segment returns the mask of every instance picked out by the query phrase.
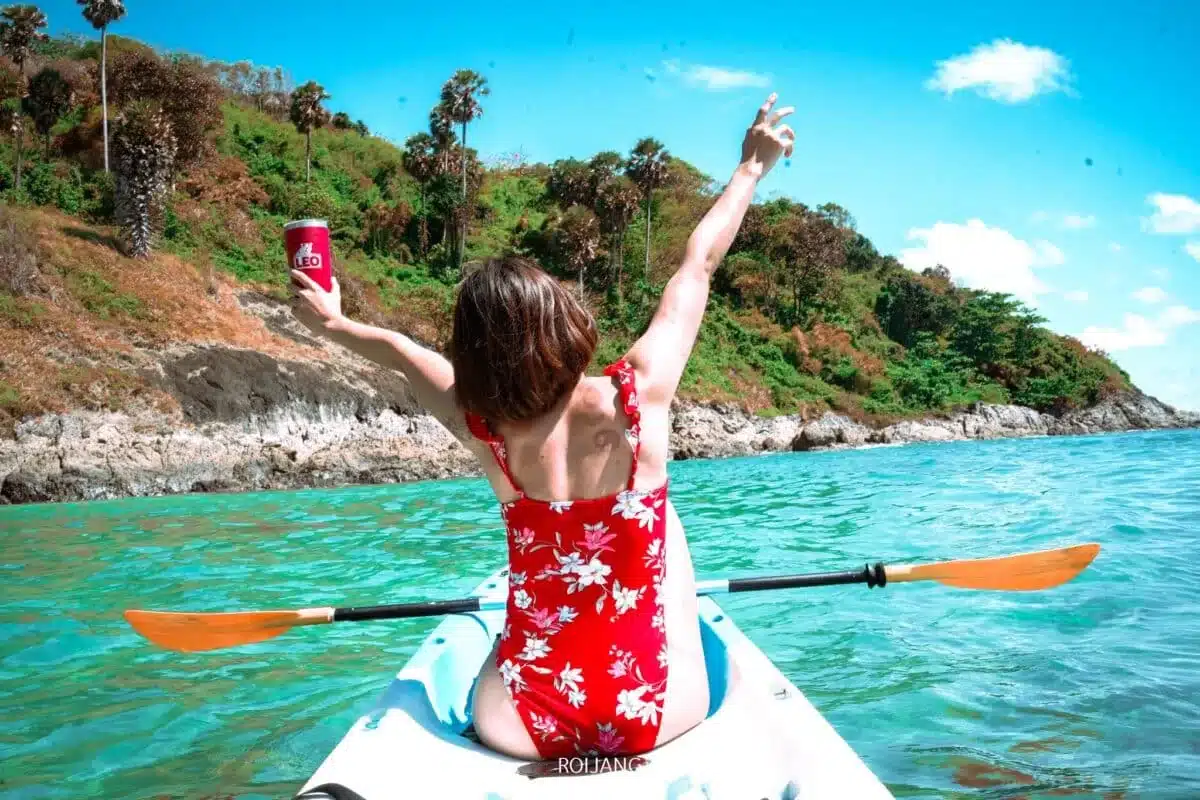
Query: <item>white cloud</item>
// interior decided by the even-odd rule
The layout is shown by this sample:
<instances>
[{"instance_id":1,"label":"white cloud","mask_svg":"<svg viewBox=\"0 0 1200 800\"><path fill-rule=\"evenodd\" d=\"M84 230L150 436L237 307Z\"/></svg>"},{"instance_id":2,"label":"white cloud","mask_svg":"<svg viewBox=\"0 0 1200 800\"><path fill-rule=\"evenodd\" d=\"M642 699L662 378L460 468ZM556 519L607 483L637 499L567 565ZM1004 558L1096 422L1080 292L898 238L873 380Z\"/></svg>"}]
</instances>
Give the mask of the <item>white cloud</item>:
<instances>
[{"instance_id":1,"label":"white cloud","mask_svg":"<svg viewBox=\"0 0 1200 800\"><path fill-rule=\"evenodd\" d=\"M1052 243L1045 240L1038 240L1036 244L1039 265L1051 266L1064 264L1066 260L1065 255L1062 250Z\"/></svg>"},{"instance_id":2,"label":"white cloud","mask_svg":"<svg viewBox=\"0 0 1200 800\"><path fill-rule=\"evenodd\" d=\"M1031 216L1031 221L1035 224L1040 224L1049 220L1051 215L1048 212L1041 210L1034 212Z\"/></svg>"},{"instance_id":3,"label":"white cloud","mask_svg":"<svg viewBox=\"0 0 1200 800\"><path fill-rule=\"evenodd\" d=\"M1162 289L1158 287L1145 287L1135 291L1132 295L1133 298L1148 304L1155 304L1163 302L1168 298L1168 294Z\"/></svg>"},{"instance_id":4,"label":"white cloud","mask_svg":"<svg viewBox=\"0 0 1200 800\"><path fill-rule=\"evenodd\" d=\"M1067 60L1049 49L1028 46L1005 39L981 44L968 53L938 62L935 75L926 82L926 88L950 94L962 90L973 89L980 95L1003 102L1014 103L1026 101L1041 93L1067 90L1070 79Z\"/></svg>"},{"instance_id":5,"label":"white cloud","mask_svg":"<svg viewBox=\"0 0 1200 800\"><path fill-rule=\"evenodd\" d=\"M1097 220L1094 215L1067 214L1062 221L1062 226L1067 229L1076 230L1095 227Z\"/></svg>"},{"instance_id":6,"label":"white cloud","mask_svg":"<svg viewBox=\"0 0 1200 800\"><path fill-rule=\"evenodd\" d=\"M1164 330L1140 315L1128 313L1124 315L1124 326L1120 329L1091 326L1087 327L1080 336L1080 341L1088 346L1109 352L1114 352L1133 348L1159 346L1165 344L1167 337Z\"/></svg>"},{"instance_id":7,"label":"white cloud","mask_svg":"<svg viewBox=\"0 0 1200 800\"><path fill-rule=\"evenodd\" d=\"M1186 253L1196 260L1200 262L1200 241L1193 242L1189 242L1184 245L1184 249Z\"/></svg>"},{"instance_id":8,"label":"white cloud","mask_svg":"<svg viewBox=\"0 0 1200 800\"><path fill-rule=\"evenodd\" d=\"M1147 202L1156 207L1155 213L1145 222L1152 232L1160 234L1188 234L1200 231L1200 203L1188 196L1157 193L1147 197Z\"/></svg>"},{"instance_id":9,"label":"white cloud","mask_svg":"<svg viewBox=\"0 0 1200 800\"><path fill-rule=\"evenodd\" d=\"M768 86L771 79L769 75L743 70L707 65L683 65L677 60L663 61L663 67L667 73L681 77L689 85L699 87L709 91L724 91L732 89L755 87L764 88Z\"/></svg>"},{"instance_id":10,"label":"white cloud","mask_svg":"<svg viewBox=\"0 0 1200 800\"><path fill-rule=\"evenodd\" d=\"M1170 271L1164 268L1158 268L1151 270L1151 275L1161 281L1166 282L1170 277Z\"/></svg>"},{"instance_id":11,"label":"white cloud","mask_svg":"<svg viewBox=\"0 0 1200 800\"><path fill-rule=\"evenodd\" d=\"M1033 268L1061 264L1065 259L1062 251L1048 241L1038 241L1036 246L1017 238L1006 230L988 226L979 219L972 219L965 224L938 222L928 229L910 229L907 239L922 241L922 246L902 250L899 259L905 267L917 271L940 264L949 269L955 281L970 288L1009 293L1028 303L1035 303L1035 295L1049 290L1033 272Z\"/></svg>"},{"instance_id":12,"label":"white cloud","mask_svg":"<svg viewBox=\"0 0 1200 800\"><path fill-rule=\"evenodd\" d=\"M1139 314L1125 313L1123 320L1123 328L1088 326L1078 338L1086 345L1109 352L1113 352L1135 348L1160 346L1166 343L1171 330L1183 325L1200 322L1200 312L1185 306L1180 305L1167 308L1156 320L1149 320Z\"/></svg>"},{"instance_id":13,"label":"white cloud","mask_svg":"<svg viewBox=\"0 0 1200 800\"><path fill-rule=\"evenodd\" d=\"M1089 298L1089 293L1084 290L1074 290L1063 293L1063 298L1069 302L1076 303L1086 303Z\"/></svg>"},{"instance_id":14,"label":"white cloud","mask_svg":"<svg viewBox=\"0 0 1200 800\"><path fill-rule=\"evenodd\" d=\"M1108 248L1111 252L1116 253L1122 251L1122 244L1115 242L1109 242Z\"/></svg>"},{"instance_id":15,"label":"white cloud","mask_svg":"<svg viewBox=\"0 0 1200 800\"><path fill-rule=\"evenodd\" d=\"M1176 326L1200 322L1200 311L1195 310L1183 305L1176 305L1166 309L1161 316L1162 323L1171 326Z\"/></svg>"}]
</instances>

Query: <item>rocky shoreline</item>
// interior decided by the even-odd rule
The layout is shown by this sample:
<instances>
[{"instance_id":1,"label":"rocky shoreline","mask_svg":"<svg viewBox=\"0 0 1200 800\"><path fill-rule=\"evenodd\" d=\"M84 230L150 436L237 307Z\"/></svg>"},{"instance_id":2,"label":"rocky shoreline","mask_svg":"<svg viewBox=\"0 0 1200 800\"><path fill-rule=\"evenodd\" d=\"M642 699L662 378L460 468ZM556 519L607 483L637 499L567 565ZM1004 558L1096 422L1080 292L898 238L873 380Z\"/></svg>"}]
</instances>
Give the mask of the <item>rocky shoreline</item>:
<instances>
[{"instance_id":1,"label":"rocky shoreline","mask_svg":"<svg viewBox=\"0 0 1200 800\"><path fill-rule=\"evenodd\" d=\"M163 350L137 349L131 368L148 384L172 399L175 409L169 413L150 406L111 412L79 410L27 419L16 425L13 438L0 438L0 504L75 501L194 492L270 490L404 482L482 474L473 456L430 416L420 411L403 379L333 345L313 339L282 304L248 291L236 299L244 312L259 318L272 333L302 347L306 360L290 359L222 344L179 345ZM1181 412L1137 391L1105 400L1094 407L1056 416L1017 406L980 404L956 414L871 428L831 412L811 420L799 416L757 417L731 405L677 403L672 415L671 454L677 460L905 443L1200 427L1200 414Z\"/></svg>"},{"instance_id":2,"label":"rocky shoreline","mask_svg":"<svg viewBox=\"0 0 1200 800\"><path fill-rule=\"evenodd\" d=\"M207 405L193 394L185 396L183 420L156 412L120 413L80 411L25 421L16 428L14 439L0 441L0 503L58 502L210 491L245 491L390 483L481 474L473 456L431 417L417 411L403 389L362 380L356 387L347 376L302 384L310 388L274 405L262 387L279 387L278 377L300 384L315 377L295 374L302 364L250 364L262 368L241 395L211 362L222 364L238 351L210 350L190 354L191 361L210 361L209 368L181 366L180 376L222 403ZM805 451L887 444L1093 433L1200 426L1200 415L1183 413L1142 394L1130 394L1058 417L1019 406L980 404L964 412L873 429L831 412L810 421L794 415L763 419L731 406L679 404L672 415L671 447L673 459L717 458L786 451ZM313 387L324 387L324 396L314 397ZM265 357L241 352L253 362Z\"/></svg>"}]
</instances>

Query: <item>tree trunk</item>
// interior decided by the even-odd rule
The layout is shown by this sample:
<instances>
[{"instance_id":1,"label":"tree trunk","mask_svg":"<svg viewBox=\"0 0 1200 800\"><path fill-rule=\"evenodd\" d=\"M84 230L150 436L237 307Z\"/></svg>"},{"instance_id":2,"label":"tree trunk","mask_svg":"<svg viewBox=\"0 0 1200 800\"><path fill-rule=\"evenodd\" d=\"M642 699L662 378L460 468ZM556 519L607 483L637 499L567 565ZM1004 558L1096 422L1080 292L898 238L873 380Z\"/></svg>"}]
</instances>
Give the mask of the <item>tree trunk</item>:
<instances>
[{"instance_id":1,"label":"tree trunk","mask_svg":"<svg viewBox=\"0 0 1200 800\"><path fill-rule=\"evenodd\" d=\"M16 163L14 185L15 190L19 191L21 187L23 156L23 121L18 120L17 130L14 134L14 138L16 154Z\"/></svg>"},{"instance_id":2,"label":"tree trunk","mask_svg":"<svg viewBox=\"0 0 1200 800\"><path fill-rule=\"evenodd\" d=\"M646 225L645 262L645 273L648 277L650 273L651 231L651 212L652 194L653 190L652 188L647 192Z\"/></svg>"},{"instance_id":3,"label":"tree trunk","mask_svg":"<svg viewBox=\"0 0 1200 800\"><path fill-rule=\"evenodd\" d=\"M618 251L617 272L616 276L617 282L617 289L618 297L622 297L622 284L624 257L623 258L624 243L626 232L622 231L619 238Z\"/></svg>"},{"instance_id":4,"label":"tree trunk","mask_svg":"<svg viewBox=\"0 0 1200 800\"><path fill-rule=\"evenodd\" d=\"M106 79L106 60L107 28L106 24L101 30L102 49L101 70L102 120L104 155L104 172L109 173L109 148L108 125Z\"/></svg>"},{"instance_id":5,"label":"tree trunk","mask_svg":"<svg viewBox=\"0 0 1200 800\"><path fill-rule=\"evenodd\" d=\"M579 270L578 282L579 284L579 295L581 301L584 297L584 281L585 265L581 263Z\"/></svg>"},{"instance_id":6,"label":"tree trunk","mask_svg":"<svg viewBox=\"0 0 1200 800\"><path fill-rule=\"evenodd\" d=\"M458 240L456 248L456 269L461 271L463 254L465 247L467 220L466 208L467 204L467 125L465 120L462 124L462 141L461 176L461 203Z\"/></svg>"},{"instance_id":7,"label":"tree trunk","mask_svg":"<svg viewBox=\"0 0 1200 800\"><path fill-rule=\"evenodd\" d=\"M311 174L311 130L306 131L306 183L310 182Z\"/></svg>"},{"instance_id":8,"label":"tree trunk","mask_svg":"<svg viewBox=\"0 0 1200 800\"><path fill-rule=\"evenodd\" d=\"M45 134L44 155L44 159L47 163L50 161L51 139L51 135L49 131Z\"/></svg>"},{"instance_id":9,"label":"tree trunk","mask_svg":"<svg viewBox=\"0 0 1200 800\"><path fill-rule=\"evenodd\" d=\"M425 198L425 186L423 182L420 186L420 202L421 206L420 213L421 215L418 232L420 257L424 260L428 247L428 237L427 212Z\"/></svg>"}]
</instances>

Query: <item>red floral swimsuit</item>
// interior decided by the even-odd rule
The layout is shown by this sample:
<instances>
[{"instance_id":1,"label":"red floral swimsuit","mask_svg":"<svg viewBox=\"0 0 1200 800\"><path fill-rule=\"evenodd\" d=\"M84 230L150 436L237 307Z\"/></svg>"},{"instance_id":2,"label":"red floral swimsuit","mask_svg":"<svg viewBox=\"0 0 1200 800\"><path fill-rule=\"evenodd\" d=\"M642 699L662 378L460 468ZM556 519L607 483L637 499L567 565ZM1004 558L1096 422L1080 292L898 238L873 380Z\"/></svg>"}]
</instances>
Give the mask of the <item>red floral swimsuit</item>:
<instances>
[{"instance_id":1,"label":"red floral swimsuit","mask_svg":"<svg viewBox=\"0 0 1200 800\"><path fill-rule=\"evenodd\" d=\"M667 679L667 645L661 589L665 571L666 483L650 492L633 490L640 445L640 415L633 368L623 359L606 368L604 374L617 377L624 410L631 422L625 436L633 451L633 464L626 489L609 497L547 502L526 497L510 473L504 443L479 416L468 414L467 422L472 434L488 443L519 498L500 507L507 529L510 572L506 622L497 656L497 667L518 712L543 759L580 754L638 754L654 749L660 724Z\"/></svg>"}]
</instances>

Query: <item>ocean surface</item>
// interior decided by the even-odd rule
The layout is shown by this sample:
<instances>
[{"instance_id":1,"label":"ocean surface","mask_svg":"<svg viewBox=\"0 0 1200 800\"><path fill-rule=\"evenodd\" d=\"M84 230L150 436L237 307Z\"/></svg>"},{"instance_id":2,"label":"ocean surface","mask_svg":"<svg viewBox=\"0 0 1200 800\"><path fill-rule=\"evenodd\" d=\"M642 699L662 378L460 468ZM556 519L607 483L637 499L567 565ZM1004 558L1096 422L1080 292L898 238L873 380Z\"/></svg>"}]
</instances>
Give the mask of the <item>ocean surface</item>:
<instances>
[{"instance_id":1,"label":"ocean surface","mask_svg":"<svg viewBox=\"0 0 1200 800\"><path fill-rule=\"evenodd\" d=\"M699 578L849 569L880 560L893 563L991 556L1092 541L1104 549L1084 575L1057 589L1034 593L973 592L928 584L834 587L742 594L718 599L743 629L807 695L898 797L1200 797L1200 432L1154 432L1087 437L951 443L672 464L672 497L687 530ZM332 490L195 496L0 508L0 798L285 798L294 793L435 624L434 618L300 628L264 644L186 655L158 649L129 630L120 613L127 608L222 610L365 604L460 596L499 565L505 553L495 497L480 479Z\"/></svg>"}]
</instances>

